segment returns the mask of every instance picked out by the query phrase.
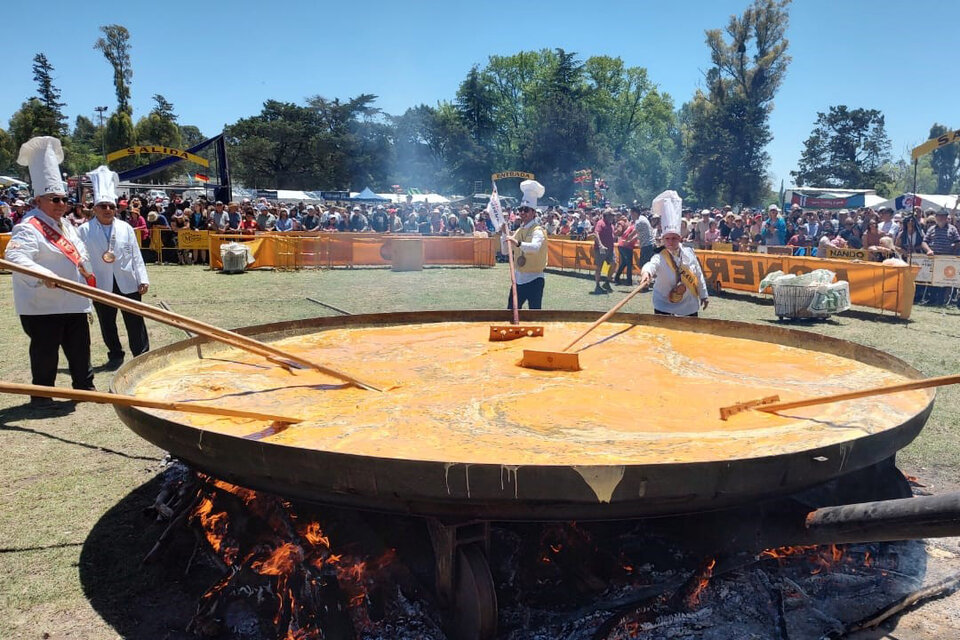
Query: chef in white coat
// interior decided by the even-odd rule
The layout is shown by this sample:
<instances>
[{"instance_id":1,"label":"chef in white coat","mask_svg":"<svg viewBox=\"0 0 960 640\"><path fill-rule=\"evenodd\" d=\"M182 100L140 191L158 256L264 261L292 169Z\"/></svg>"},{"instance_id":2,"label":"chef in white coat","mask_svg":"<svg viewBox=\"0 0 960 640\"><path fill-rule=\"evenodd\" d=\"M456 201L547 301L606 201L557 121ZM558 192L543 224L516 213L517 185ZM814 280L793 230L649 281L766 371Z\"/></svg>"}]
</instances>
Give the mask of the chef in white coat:
<instances>
[{"instance_id":1,"label":"chef in white coat","mask_svg":"<svg viewBox=\"0 0 960 640\"><path fill-rule=\"evenodd\" d=\"M119 180L118 174L103 165L88 174L94 194L94 217L79 228L79 232L89 252L98 288L139 301L149 288L149 279L141 253L136 232L130 225L116 217L117 207L116 203ZM123 362L125 354L118 335L116 319L118 308L98 302L94 302L102 338L108 350L107 369L116 369ZM134 357L149 350L149 339L143 316L122 310L123 321L126 329L130 351Z\"/></svg>"},{"instance_id":2,"label":"chef in white coat","mask_svg":"<svg viewBox=\"0 0 960 640\"><path fill-rule=\"evenodd\" d=\"M701 307L706 310L709 300L705 279L693 249L681 245L682 200L676 192L671 190L662 193L653 200L652 209L653 215L659 215L661 220L663 249L657 253L642 267L640 285L647 286L653 281L653 306L656 314L683 316L697 316Z\"/></svg>"},{"instance_id":3,"label":"chef in white coat","mask_svg":"<svg viewBox=\"0 0 960 640\"><path fill-rule=\"evenodd\" d=\"M36 207L26 213L23 220L14 227L5 254L5 259L31 269L73 281L96 285L87 250L74 227L63 218L70 208L59 167L64 158L60 140L49 136L34 137L21 146L17 162L29 168ZM88 321L91 305L88 299L44 283L36 278L14 273L12 279L15 310L30 341L29 354L33 384L51 386L55 383L61 347L66 357L73 388L87 390L95 389L90 362L90 337ZM51 398L31 397L31 408L44 409L58 406Z\"/></svg>"}]
</instances>

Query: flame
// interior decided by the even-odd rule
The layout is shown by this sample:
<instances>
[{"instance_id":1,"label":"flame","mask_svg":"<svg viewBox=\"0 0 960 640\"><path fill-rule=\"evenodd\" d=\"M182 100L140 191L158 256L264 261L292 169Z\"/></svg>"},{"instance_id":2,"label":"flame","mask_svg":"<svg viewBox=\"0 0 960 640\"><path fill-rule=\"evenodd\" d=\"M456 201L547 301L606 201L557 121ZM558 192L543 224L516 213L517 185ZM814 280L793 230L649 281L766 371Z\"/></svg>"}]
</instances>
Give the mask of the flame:
<instances>
[{"instance_id":1,"label":"flame","mask_svg":"<svg viewBox=\"0 0 960 640\"><path fill-rule=\"evenodd\" d=\"M204 496L201 501L194 509L190 517L198 520L206 538L214 552L220 557L227 566L233 566L239 549L227 544L226 539L229 527L228 517L225 511L213 512L214 504L211 498Z\"/></svg>"},{"instance_id":2,"label":"flame","mask_svg":"<svg viewBox=\"0 0 960 640\"><path fill-rule=\"evenodd\" d=\"M251 564L251 568L262 575L285 576L291 574L295 568L303 559L303 549L294 543L290 542L286 542L277 548L263 561L255 561Z\"/></svg>"},{"instance_id":3,"label":"flame","mask_svg":"<svg viewBox=\"0 0 960 640\"><path fill-rule=\"evenodd\" d=\"M697 583L692 591L685 600L688 608L693 609L699 605L702 593L708 585L716 564L716 559L711 559L702 569L697 577Z\"/></svg>"},{"instance_id":4,"label":"flame","mask_svg":"<svg viewBox=\"0 0 960 640\"><path fill-rule=\"evenodd\" d=\"M785 559L792 557L801 557L815 566L811 570L811 575L816 575L825 570L829 570L843 563L852 562L842 547L835 544L820 546L813 545L787 546L776 549L763 550L759 555L760 558L768 558L775 559L782 564ZM863 561L865 566L870 566L870 556L868 551Z\"/></svg>"}]
</instances>

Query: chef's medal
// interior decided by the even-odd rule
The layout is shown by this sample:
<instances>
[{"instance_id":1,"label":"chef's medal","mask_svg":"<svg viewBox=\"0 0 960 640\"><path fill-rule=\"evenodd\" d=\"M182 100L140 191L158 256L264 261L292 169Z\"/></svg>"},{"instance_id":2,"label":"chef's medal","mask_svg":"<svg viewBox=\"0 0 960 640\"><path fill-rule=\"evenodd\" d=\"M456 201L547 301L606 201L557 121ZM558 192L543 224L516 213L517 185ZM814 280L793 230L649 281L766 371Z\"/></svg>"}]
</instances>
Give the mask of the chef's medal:
<instances>
[{"instance_id":1,"label":"chef's medal","mask_svg":"<svg viewBox=\"0 0 960 640\"><path fill-rule=\"evenodd\" d=\"M115 254L112 251L108 250L102 254L102 260L106 263L111 263L115 262L116 258Z\"/></svg>"}]
</instances>

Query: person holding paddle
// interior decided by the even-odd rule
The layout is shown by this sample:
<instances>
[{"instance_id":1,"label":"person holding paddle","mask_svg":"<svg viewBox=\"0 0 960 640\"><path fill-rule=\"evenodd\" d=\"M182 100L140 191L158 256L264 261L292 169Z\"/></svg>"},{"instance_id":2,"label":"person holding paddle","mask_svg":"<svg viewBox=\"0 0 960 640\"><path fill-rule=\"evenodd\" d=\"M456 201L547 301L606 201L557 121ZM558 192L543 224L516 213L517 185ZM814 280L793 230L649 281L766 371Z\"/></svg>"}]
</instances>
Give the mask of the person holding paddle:
<instances>
[{"instance_id":1,"label":"person holding paddle","mask_svg":"<svg viewBox=\"0 0 960 640\"><path fill-rule=\"evenodd\" d=\"M5 254L5 260L43 273L97 286L86 248L72 224L63 220L70 207L59 167L64 157L60 140L49 136L40 136L27 141L21 146L17 162L28 167L35 196L35 206L14 229ZM67 358L73 389L94 390L88 318L91 308L90 301L31 277L14 273L13 282L14 305L25 333L30 339L29 353L33 385L54 386L61 346ZM30 408L45 409L57 406L49 397L31 397Z\"/></svg>"},{"instance_id":2,"label":"person holding paddle","mask_svg":"<svg viewBox=\"0 0 960 640\"><path fill-rule=\"evenodd\" d=\"M519 208L521 227L513 234L503 233L504 254L508 248L513 254L516 266L517 309L521 308L526 300L529 309L541 309L545 282L544 271L547 264L547 236L537 216L537 201L546 191L540 183L533 180L524 180L520 186L523 196ZM512 292L508 297L508 309L513 309L513 297Z\"/></svg>"},{"instance_id":3,"label":"person holding paddle","mask_svg":"<svg viewBox=\"0 0 960 640\"><path fill-rule=\"evenodd\" d=\"M661 220L663 249L652 257L641 269L640 287L646 287L653 281L653 306L656 314L683 316L697 316L700 308L707 309L709 299L705 279L694 251L681 245L680 227L681 223L682 201L676 191L665 191L654 199L652 209L654 215L659 214Z\"/></svg>"}]
</instances>

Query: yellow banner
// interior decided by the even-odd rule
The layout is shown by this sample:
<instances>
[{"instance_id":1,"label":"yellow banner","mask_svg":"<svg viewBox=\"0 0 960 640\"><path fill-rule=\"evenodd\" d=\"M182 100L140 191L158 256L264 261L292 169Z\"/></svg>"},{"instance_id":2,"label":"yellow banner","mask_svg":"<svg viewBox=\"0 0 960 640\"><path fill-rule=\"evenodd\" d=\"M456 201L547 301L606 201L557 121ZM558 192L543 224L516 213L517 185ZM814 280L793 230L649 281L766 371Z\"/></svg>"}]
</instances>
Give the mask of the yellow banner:
<instances>
[{"instance_id":1,"label":"yellow banner","mask_svg":"<svg viewBox=\"0 0 960 640\"><path fill-rule=\"evenodd\" d=\"M117 150L107 155L107 162L109 163L121 158L144 154L158 154L176 157L183 160L187 160L205 167L209 167L209 161L206 159L181 149L172 148L158 145L140 145Z\"/></svg>"},{"instance_id":2,"label":"yellow banner","mask_svg":"<svg viewBox=\"0 0 960 640\"><path fill-rule=\"evenodd\" d=\"M491 176L493 181L509 178L522 178L532 180L536 178L533 173L518 171L505 171L507 172L496 173Z\"/></svg>"},{"instance_id":3,"label":"yellow banner","mask_svg":"<svg viewBox=\"0 0 960 640\"><path fill-rule=\"evenodd\" d=\"M251 246L255 262L247 268L273 267L280 269L293 269L369 265L391 265L394 260L393 240L411 238L422 240L424 265L494 266L498 241L492 237L456 237L380 234L295 232L280 234L265 233L256 235L257 244ZM211 268L218 269L222 267L219 247L223 243L239 240L248 241L252 236L232 236L209 234Z\"/></svg>"},{"instance_id":4,"label":"yellow banner","mask_svg":"<svg viewBox=\"0 0 960 640\"><path fill-rule=\"evenodd\" d=\"M178 232L178 248L183 249L191 249L204 250L208 249L209 239L209 231L204 230L200 231L188 230Z\"/></svg>"},{"instance_id":5,"label":"yellow banner","mask_svg":"<svg viewBox=\"0 0 960 640\"><path fill-rule=\"evenodd\" d=\"M915 161L924 155L950 143L960 140L960 129L946 133L936 138L933 138L914 148L911 154L911 158Z\"/></svg>"},{"instance_id":6,"label":"yellow banner","mask_svg":"<svg viewBox=\"0 0 960 640\"><path fill-rule=\"evenodd\" d=\"M835 272L837 280L847 280L850 285L850 297L853 304L896 312L904 318L909 318L912 309L916 275L919 270L919 266L886 266L878 262L860 262L782 255L696 250L697 255L709 287L757 293L759 285L764 276L773 271L780 270L798 275L822 268ZM548 246L548 267L559 270L593 270L592 242L574 241L551 237ZM639 252L634 252L635 266L639 266Z\"/></svg>"},{"instance_id":7,"label":"yellow banner","mask_svg":"<svg viewBox=\"0 0 960 640\"><path fill-rule=\"evenodd\" d=\"M867 261L871 259L870 251L863 249L827 247L822 249L823 255L818 252L818 257L829 259L850 260L854 260Z\"/></svg>"},{"instance_id":8,"label":"yellow banner","mask_svg":"<svg viewBox=\"0 0 960 640\"><path fill-rule=\"evenodd\" d=\"M0 234L0 258L4 258L5 249L11 238L11 234Z\"/></svg>"}]
</instances>

